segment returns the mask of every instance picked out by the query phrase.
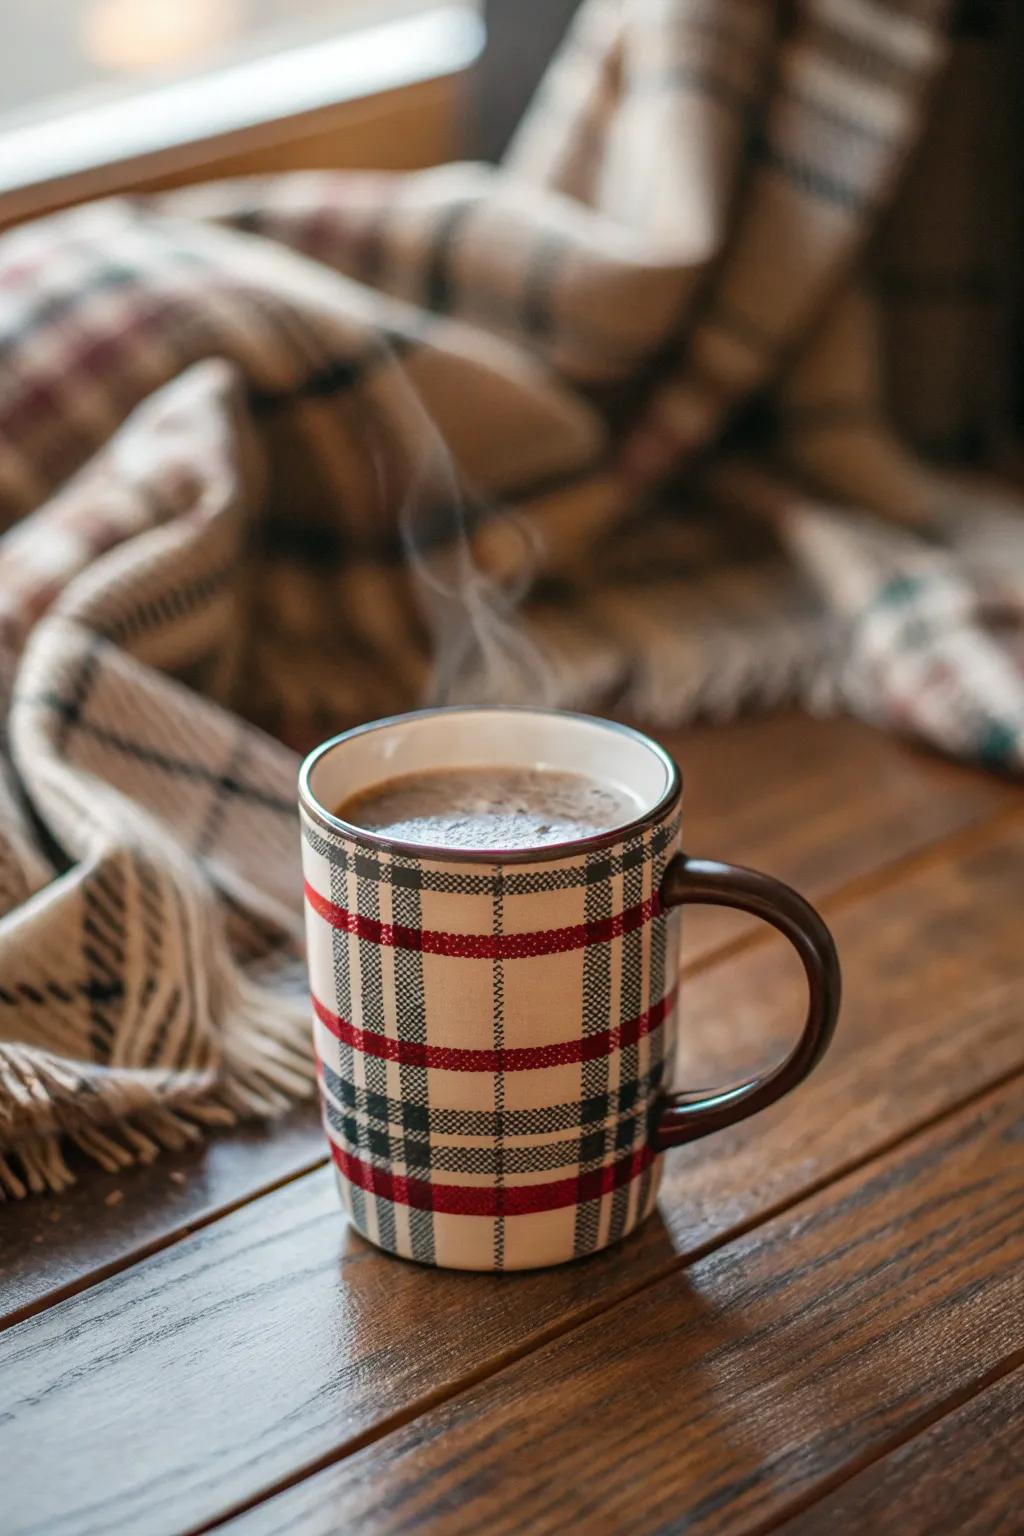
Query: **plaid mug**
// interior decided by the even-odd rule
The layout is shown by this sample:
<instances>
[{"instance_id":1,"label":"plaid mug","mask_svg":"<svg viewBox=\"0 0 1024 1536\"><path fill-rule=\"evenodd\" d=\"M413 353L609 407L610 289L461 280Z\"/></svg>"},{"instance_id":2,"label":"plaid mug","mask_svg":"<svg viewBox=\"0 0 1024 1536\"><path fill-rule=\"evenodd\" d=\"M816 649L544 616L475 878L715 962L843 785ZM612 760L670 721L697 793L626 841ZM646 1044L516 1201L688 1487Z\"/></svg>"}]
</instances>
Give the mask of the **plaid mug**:
<instances>
[{"instance_id":1,"label":"plaid mug","mask_svg":"<svg viewBox=\"0 0 1024 1536\"><path fill-rule=\"evenodd\" d=\"M789 887L750 870L689 858L679 851L681 780L666 751L634 729L580 715L545 710L468 708L420 711L348 731L312 751L299 773L308 945L316 1053L324 1123L347 1213L361 1234L386 1250L428 1264L499 1271L555 1264L597 1251L629 1233L655 1206L663 1149L704 1135L765 1108L805 1077L826 1049L837 1016L840 985L834 945L822 919ZM669 1093L675 1040L680 907L691 902L722 904L756 914L780 929L796 946L807 976L810 1006L800 1040L782 1064L739 1087L704 1096ZM402 773L487 766L541 766L583 773L626 790L638 808L635 820L599 835L530 850L476 852L403 843L344 822L333 811L347 797Z\"/></svg>"}]
</instances>

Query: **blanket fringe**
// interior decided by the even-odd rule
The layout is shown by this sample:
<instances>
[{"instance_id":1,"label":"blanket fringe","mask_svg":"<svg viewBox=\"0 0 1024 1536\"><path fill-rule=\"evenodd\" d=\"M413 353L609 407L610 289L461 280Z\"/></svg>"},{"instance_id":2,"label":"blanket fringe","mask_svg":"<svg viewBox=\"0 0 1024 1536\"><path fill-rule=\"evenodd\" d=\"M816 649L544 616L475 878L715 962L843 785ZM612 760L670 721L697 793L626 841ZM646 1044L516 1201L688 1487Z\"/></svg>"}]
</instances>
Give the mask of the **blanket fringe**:
<instances>
[{"instance_id":1,"label":"blanket fringe","mask_svg":"<svg viewBox=\"0 0 1024 1536\"><path fill-rule=\"evenodd\" d=\"M5 1201L9 1198L24 1198L27 1193L26 1187L14 1171L6 1156L0 1155L0 1201Z\"/></svg>"},{"instance_id":2,"label":"blanket fringe","mask_svg":"<svg viewBox=\"0 0 1024 1536\"><path fill-rule=\"evenodd\" d=\"M24 1141L16 1148L0 1153L0 1201L25 1198L29 1194L60 1193L75 1182L75 1177L65 1162L59 1140L55 1137L34 1137Z\"/></svg>"},{"instance_id":3,"label":"blanket fringe","mask_svg":"<svg viewBox=\"0 0 1024 1536\"><path fill-rule=\"evenodd\" d=\"M202 1142L209 1131L234 1126L240 1119L273 1119L312 1094L313 1085L308 1062L304 1073L274 1061L258 1067L249 1062L232 1081L218 1083L196 1102L175 1105L151 1104L109 1124L81 1123L54 1131L51 1135L23 1139L14 1147L0 1149L0 1203L26 1198L30 1194L59 1194L77 1182L65 1159L63 1147L72 1145L107 1173L116 1174L134 1166L152 1164L163 1151L181 1152Z\"/></svg>"}]
</instances>

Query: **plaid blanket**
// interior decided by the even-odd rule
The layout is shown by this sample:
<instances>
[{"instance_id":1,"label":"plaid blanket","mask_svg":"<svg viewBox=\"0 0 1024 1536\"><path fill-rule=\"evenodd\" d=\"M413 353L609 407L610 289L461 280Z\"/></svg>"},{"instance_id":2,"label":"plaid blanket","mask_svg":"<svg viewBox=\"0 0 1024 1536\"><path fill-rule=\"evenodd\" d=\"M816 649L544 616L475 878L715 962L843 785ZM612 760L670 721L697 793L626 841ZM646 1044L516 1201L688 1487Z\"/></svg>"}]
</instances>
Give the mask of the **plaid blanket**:
<instances>
[{"instance_id":1,"label":"plaid blanket","mask_svg":"<svg viewBox=\"0 0 1024 1536\"><path fill-rule=\"evenodd\" d=\"M977 302L965 327L949 319L992 242L951 193L949 131L906 172L949 41L942 0L794 0L588 0L501 169L461 164L415 175L306 174L95 204L10 232L0 247L0 1087L0 1188L10 1196L67 1185L69 1143L113 1171L245 1114L272 1115L310 1086L294 788L297 751L346 724L434 697L615 705L656 724L792 699L854 711L959 755L1018 771L1024 759L1024 524L1003 492L929 469L895 439L892 422L950 441L998 369L950 366L985 328ZM946 279L944 325L931 345L909 252ZM969 74L985 98L985 27L971 28ZM982 420L998 417L999 390L988 388ZM978 127L957 96L962 133Z\"/></svg>"}]
</instances>

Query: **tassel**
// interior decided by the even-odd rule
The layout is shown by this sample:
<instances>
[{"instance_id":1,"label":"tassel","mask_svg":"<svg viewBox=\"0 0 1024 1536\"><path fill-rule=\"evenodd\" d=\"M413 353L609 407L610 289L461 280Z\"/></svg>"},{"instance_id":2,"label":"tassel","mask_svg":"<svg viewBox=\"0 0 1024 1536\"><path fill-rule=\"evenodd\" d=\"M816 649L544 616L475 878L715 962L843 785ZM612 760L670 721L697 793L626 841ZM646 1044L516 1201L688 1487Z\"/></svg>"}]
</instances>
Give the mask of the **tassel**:
<instances>
[{"instance_id":1,"label":"tassel","mask_svg":"<svg viewBox=\"0 0 1024 1536\"><path fill-rule=\"evenodd\" d=\"M132 1146L139 1162L146 1164L153 1162L159 1154L160 1148L158 1144L129 1121L125 1121L119 1128L121 1133Z\"/></svg>"},{"instance_id":2,"label":"tassel","mask_svg":"<svg viewBox=\"0 0 1024 1536\"><path fill-rule=\"evenodd\" d=\"M154 1105L138 1118L142 1119L148 1132L165 1149L173 1151L182 1151L202 1140L202 1134L197 1127L166 1106Z\"/></svg>"},{"instance_id":3,"label":"tassel","mask_svg":"<svg viewBox=\"0 0 1024 1536\"><path fill-rule=\"evenodd\" d=\"M115 1173L131 1166L135 1161L134 1153L108 1133L93 1125L87 1128L83 1127L70 1132L71 1138L80 1148L97 1162L106 1172Z\"/></svg>"},{"instance_id":4,"label":"tassel","mask_svg":"<svg viewBox=\"0 0 1024 1536\"><path fill-rule=\"evenodd\" d=\"M5 1201L9 1198L18 1199L24 1199L28 1192L24 1183L15 1173L5 1155L0 1154L0 1199Z\"/></svg>"},{"instance_id":5,"label":"tassel","mask_svg":"<svg viewBox=\"0 0 1024 1536\"><path fill-rule=\"evenodd\" d=\"M76 1182L76 1178L65 1162L59 1139L55 1136L46 1139L41 1150L45 1176L49 1189L54 1193L61 1193Z\"/></svg>"}]
</instances>

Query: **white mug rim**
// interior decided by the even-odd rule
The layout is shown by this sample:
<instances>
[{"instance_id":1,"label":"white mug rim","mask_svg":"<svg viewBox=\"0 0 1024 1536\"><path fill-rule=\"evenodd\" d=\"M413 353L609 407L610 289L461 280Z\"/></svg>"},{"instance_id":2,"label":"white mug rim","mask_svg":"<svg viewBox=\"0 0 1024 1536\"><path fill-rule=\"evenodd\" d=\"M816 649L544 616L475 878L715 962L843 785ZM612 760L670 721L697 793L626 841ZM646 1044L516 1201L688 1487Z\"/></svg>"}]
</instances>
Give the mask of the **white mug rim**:
<instances>
[{"instance_id":1,"label":"white mug rim","mask_svg":"<svg viewBox=\"0 0 1024 1536\"><path fill-rule=\"evenodd\" d=\"M581 712L525 705L513 706L449 705L403 712L356 726L325 740L307 754L299 769L298 790L301 810L323 829L376 852L387 852L434 862L457 864L535 864L560 861L616 846L663 820L682 795L682 774L673 757L652 737L630 725ZM628 736L654 754L666 770L666 789L655 804L631 820L595 835L528 848L454 849L450 847L395 839L345 821L323 806L310 788L310 774L323 758L354 739L370 732L392 728L424 717L467 713L484 714L514 713L583 722Z\"/></svg>"}]
</instances>

